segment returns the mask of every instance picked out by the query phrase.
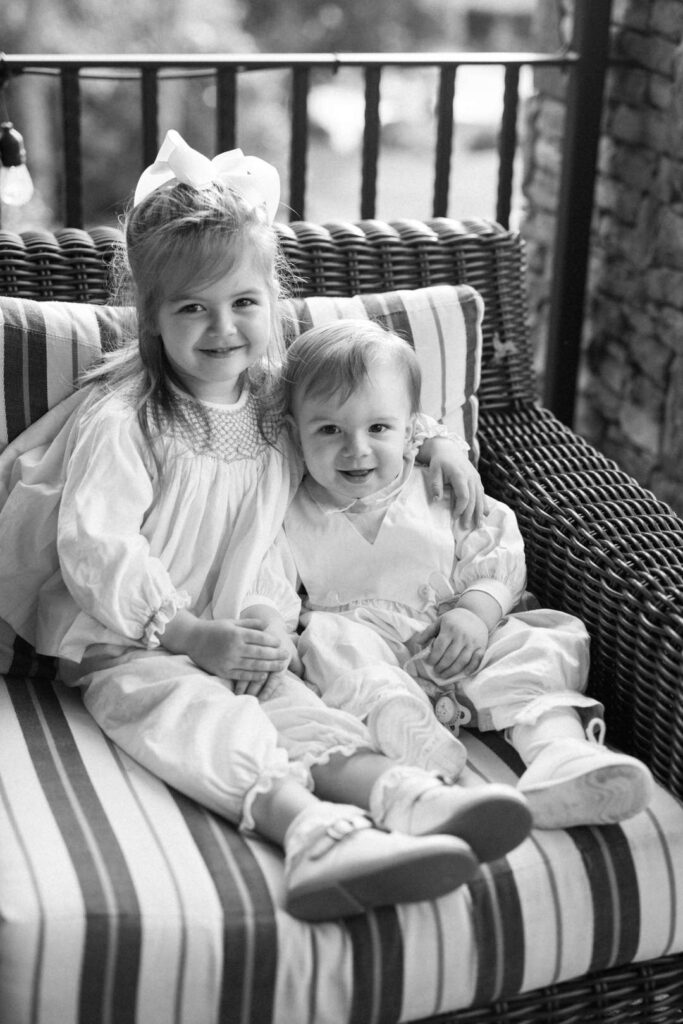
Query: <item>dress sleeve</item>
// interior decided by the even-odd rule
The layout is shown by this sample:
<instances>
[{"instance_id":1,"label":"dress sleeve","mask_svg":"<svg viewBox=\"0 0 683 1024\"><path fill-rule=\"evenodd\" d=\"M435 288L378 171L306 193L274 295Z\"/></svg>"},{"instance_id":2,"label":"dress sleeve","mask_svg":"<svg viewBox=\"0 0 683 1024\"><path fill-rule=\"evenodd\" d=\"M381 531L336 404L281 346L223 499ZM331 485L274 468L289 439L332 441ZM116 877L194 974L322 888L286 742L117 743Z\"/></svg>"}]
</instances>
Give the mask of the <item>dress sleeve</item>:
<instances>
[{"instance_id":1,"label":"dress sleeve","mask_svg":"<svg viewBox=\"0 0 683 1024\"><path fill-rule=\"evenodd\" d=\"M254 585L246 595L243 604L244 608L257 604L266 604L275 608L281 615L291 632L296 630L301 610L301 601L298 591L299 580L290 547L283 529L278 536L264 558Z\"/></svg>"},{"instance_id":2,"label":"dress sleeve","mask_svg":"<svg viewBox=\"0 0 683 1024\"><path fill-rule=\"evenodd\" d=\"M145 515L154 500L153 473L134 411L111 400L112 409L105 405L85 417L69 461L59 516L57 545L61 572L67 588L82 610L115 632L151 647L159 646L158 636L178 609L189 604L189 596L176 590L163 563L151 554L149 542L141 533Z\"/></svg>"},{"instance_id":3,"label":"dress sleeve","mask_svg":"<svg viewBox=\"0 0 683 1024\"><path fill-rule=\"evenodd\" d=\"M523 540L514 514L510 508L501 502L488 498L489 508L480 527L472 530L464 530L457 519L454 524L454 534L456 545L456 562L453 585L458 596L469 590L485 591L495 598L501 606L503 615L507 615L523 595L526 579L526 569Z\"/></svg>"},{"instance_id":4,"label":"dress sleeve","mask_svg":"<svg viewBox=\"0 0 683 1024\"><path fill-rule=\"evenodd\" d=\"M414 426L410 445L412 453L415 455L425 440L434 437L444 437L450 440L464 452L469 452L469 446L465 440L459 436L448 431L445 426L425 413L418 413L414 419Z\"/></svg>"}]
</instances>

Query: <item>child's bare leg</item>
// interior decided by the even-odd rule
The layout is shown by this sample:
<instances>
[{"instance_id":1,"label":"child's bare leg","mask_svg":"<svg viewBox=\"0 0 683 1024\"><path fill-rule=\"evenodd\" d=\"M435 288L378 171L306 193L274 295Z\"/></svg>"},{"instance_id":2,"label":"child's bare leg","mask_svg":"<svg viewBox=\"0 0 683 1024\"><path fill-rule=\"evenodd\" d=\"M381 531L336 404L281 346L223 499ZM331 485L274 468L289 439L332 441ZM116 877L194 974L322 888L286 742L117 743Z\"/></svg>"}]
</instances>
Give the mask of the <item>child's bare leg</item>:
<instances>
[{"instance_id":1,"label":"child's bare leg","mask_svg":"<svg viewBox=\"0 0 683 1024\"><path fill-rule=\"evenodd\" d=\"M531 828L531 816L524 798L512 786L489 784L465 789L421 768L398 765L383 755L369 750L361 750L349 757L335 755L327 762L313 767L311 771L317 793L324 798L351 802L368 809L374 822L382 827L414 835L447 834L455 836L469 845L480 862L491 861L503 856L526 838Z\"/></svg>"},{"instance_id":2,"label":"child's bare leg","mask_svg":"<svg viewBox=\"0 0 683 1024\"><path fill-rule=\"evenodd\" d=\"M355 915L375 906L432 899L451 891L470 879L477 870L477 862L468 845L455 837L442 835L420 838L381 831L375 828L368 815L355 805L321 801L293 778L276 779L269 790L256 796L250 807L256 828L266 837L281 844L285 851L285 907L292 915L305 920L324 920Z\"/></svg>"}]
</instances>

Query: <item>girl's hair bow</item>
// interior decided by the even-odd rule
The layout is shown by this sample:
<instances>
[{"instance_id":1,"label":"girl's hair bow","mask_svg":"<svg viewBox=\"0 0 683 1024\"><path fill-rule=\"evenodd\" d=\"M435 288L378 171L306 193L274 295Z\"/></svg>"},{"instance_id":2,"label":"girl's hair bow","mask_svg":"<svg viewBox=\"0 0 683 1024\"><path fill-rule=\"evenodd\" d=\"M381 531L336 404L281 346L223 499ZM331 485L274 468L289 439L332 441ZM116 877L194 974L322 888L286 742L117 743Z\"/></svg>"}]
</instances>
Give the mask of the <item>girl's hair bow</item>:
<instances>
[{"instance_id":1,"label":"girl's hair bow","mask_svg":"<svg viewBox=\"0 0 683 1024\"><path fill-rule=\"evenodd\" d=\"M143 199L163 185L174 180L201 189L215 182L223 182L254 207L263 206L268 224L272 224L277 211L280 195L280 181L278 172L274 167L258 157L244 155L241 149L228 151L209 159L189 146L176 130L168 130L155 162L144 170L135 189L133 204L137 206Z\"/></svg>"}]
</instances>

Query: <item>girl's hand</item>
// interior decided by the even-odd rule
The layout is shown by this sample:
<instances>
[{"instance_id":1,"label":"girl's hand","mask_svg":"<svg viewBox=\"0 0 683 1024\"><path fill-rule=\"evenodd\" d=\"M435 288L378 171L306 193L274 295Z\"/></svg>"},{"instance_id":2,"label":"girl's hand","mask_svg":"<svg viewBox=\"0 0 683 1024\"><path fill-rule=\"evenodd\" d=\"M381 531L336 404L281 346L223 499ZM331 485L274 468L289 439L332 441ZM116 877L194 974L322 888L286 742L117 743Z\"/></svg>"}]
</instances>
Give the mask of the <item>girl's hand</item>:
<instances>
[{"instance_id":1,"label":"girl's hand","mask_svg":"<svg viewBox=\"0 0 683 1024\"><path fill-rule=\"evenodd\" d=\"M284 664L278 669L274 669L266 675L253 679L234 680L234 692L239 695L248 694L265 699L274 693L282 681L287 670L303 676L303 667L299 657L294 637L288 628L281 614L273 607L263 604L255 604L243 610L243 617L259 621L267 634L278 641L280 651L284 659Z\"/></svg>"},{"instance_id":2,"label":"girl's hand","mask_svg":"<svg viewBox=\"0 0 683 1024\"><path fill-rule=\"evenodd\" d=\"M287 660L286 666L278 671L273 671L264 677L249 681L245 680L235 681L233 689L237 695L248 694L265 699L273 695L284 678L287 671L291 672L299 676L303 676L303 666L298 654L296 645L292 637L285 632L278 639Z\"/></svg>"},{"instance_id":3,"label":"girl's hand","mask_svg":"<svg viewBox=\"0 0 683 1024\"><path fill-rule=\"evenodd\" d=\"M475 613L465 608L459 607L445 612L436 622L414 639L425 644L431 642L431 649L424 660L444 682L449 681L456 676L473 674L478 668L483 658L489 642L489 632L486 623Z\"/></svg>"},{"instance_id":4,"label":"girl's hand","mask_svg":"<svg viewBox=\"0 0 683 1024\"><path fill-rule=\"evenodd\" d=\"M265 683L270 674L284 670L288 663L288 652L284 650L280 639L273 633L266 630L266 624L262 619L244 617L236 620L210 620L196 619L188 634L185 653L200 667L211 674L230 681L238 693L237 687L251 683Z\"/></svg>"},{"instance_id":5,"label":"girl's hand","mask_svg":"<svg viewBox=\"0 0 683 1024\"><path fill-rule=\"evenodd\" d=\"M435 501L442 498L445 486L449 485L453 493L453 511L455 518L460 517L463 527L467 529L479 527L482 523L486 507L486 498L479 473L469 460L467 452L450 439L442 437L433 437L424 440L421 451L422 457L428 460L428 479L430 492Z\"/></svg>"}]
</instances>

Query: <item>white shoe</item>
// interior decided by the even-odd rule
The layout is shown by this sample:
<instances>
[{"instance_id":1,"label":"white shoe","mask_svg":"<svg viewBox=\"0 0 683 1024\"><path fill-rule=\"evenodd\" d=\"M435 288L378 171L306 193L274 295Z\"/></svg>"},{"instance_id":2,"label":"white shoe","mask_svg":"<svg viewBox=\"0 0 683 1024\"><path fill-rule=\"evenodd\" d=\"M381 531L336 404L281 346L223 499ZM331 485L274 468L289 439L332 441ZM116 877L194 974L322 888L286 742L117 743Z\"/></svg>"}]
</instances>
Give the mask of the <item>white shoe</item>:
<instances>
[{"instance_id":1,"label":"white shoe","mask_svg":"<svg viewBox=\"0 0 683 1024\"><path fill-rule=\"evenodd\" d=\"M372 907L433 899L450 892L471 879L478 870L478 863L467 844L450 836L437 836L420 838L380 831L359 809L342 807L339 817L333 822L309 813L286 841L285 880L286 885L285 908L292 916L309 921L329 920L361 914Z\"/></svg>"},{"instance_id":2,"label":"white shoe","mask_svg":"<svg viewBox=\"0 0 683 1024\"><path fill-rule=\"evenodd\" d=\"M371 814L377 825L417 836L448 834L466 842L480 862L489 862L506 855L527 837L531 829L531 813L524 798L514 787L504 784L488 783L468 788L447 783L432 774L406 768L391 769L377 781L371 794L370 803Z\"/></svg>"},{"instance_id":3,"label":"white shoe","mask_svg":"<svg viewBox=\"0 0 683 1024\"><path fill-rule=\"evenodd\" d=\"M368 716L367 725L376 748L397 763L420 767L428 771L436 771L451 779L457 778L464 768L467 758L466 749L459 739L438 720L430 703L409 693L395 695L377 705Z\"/></svg>"},{"instance_id":4,"label":"white shoe","mask_svg":"<svg viewBox=\"0 0 683 1024\"><path fill-rule=\"evenodd\" d=\"M542 829L565 828L580 825L598 825L614 823L630 818L644 809L653 796L654 784L649 768L633 757L604 748L604 723L597 719L589 724L587 740L568 738L550 742L541 749L519 780L518 789L527 799L532 812L534 826Z\"/></svg>"}]
</instances>

